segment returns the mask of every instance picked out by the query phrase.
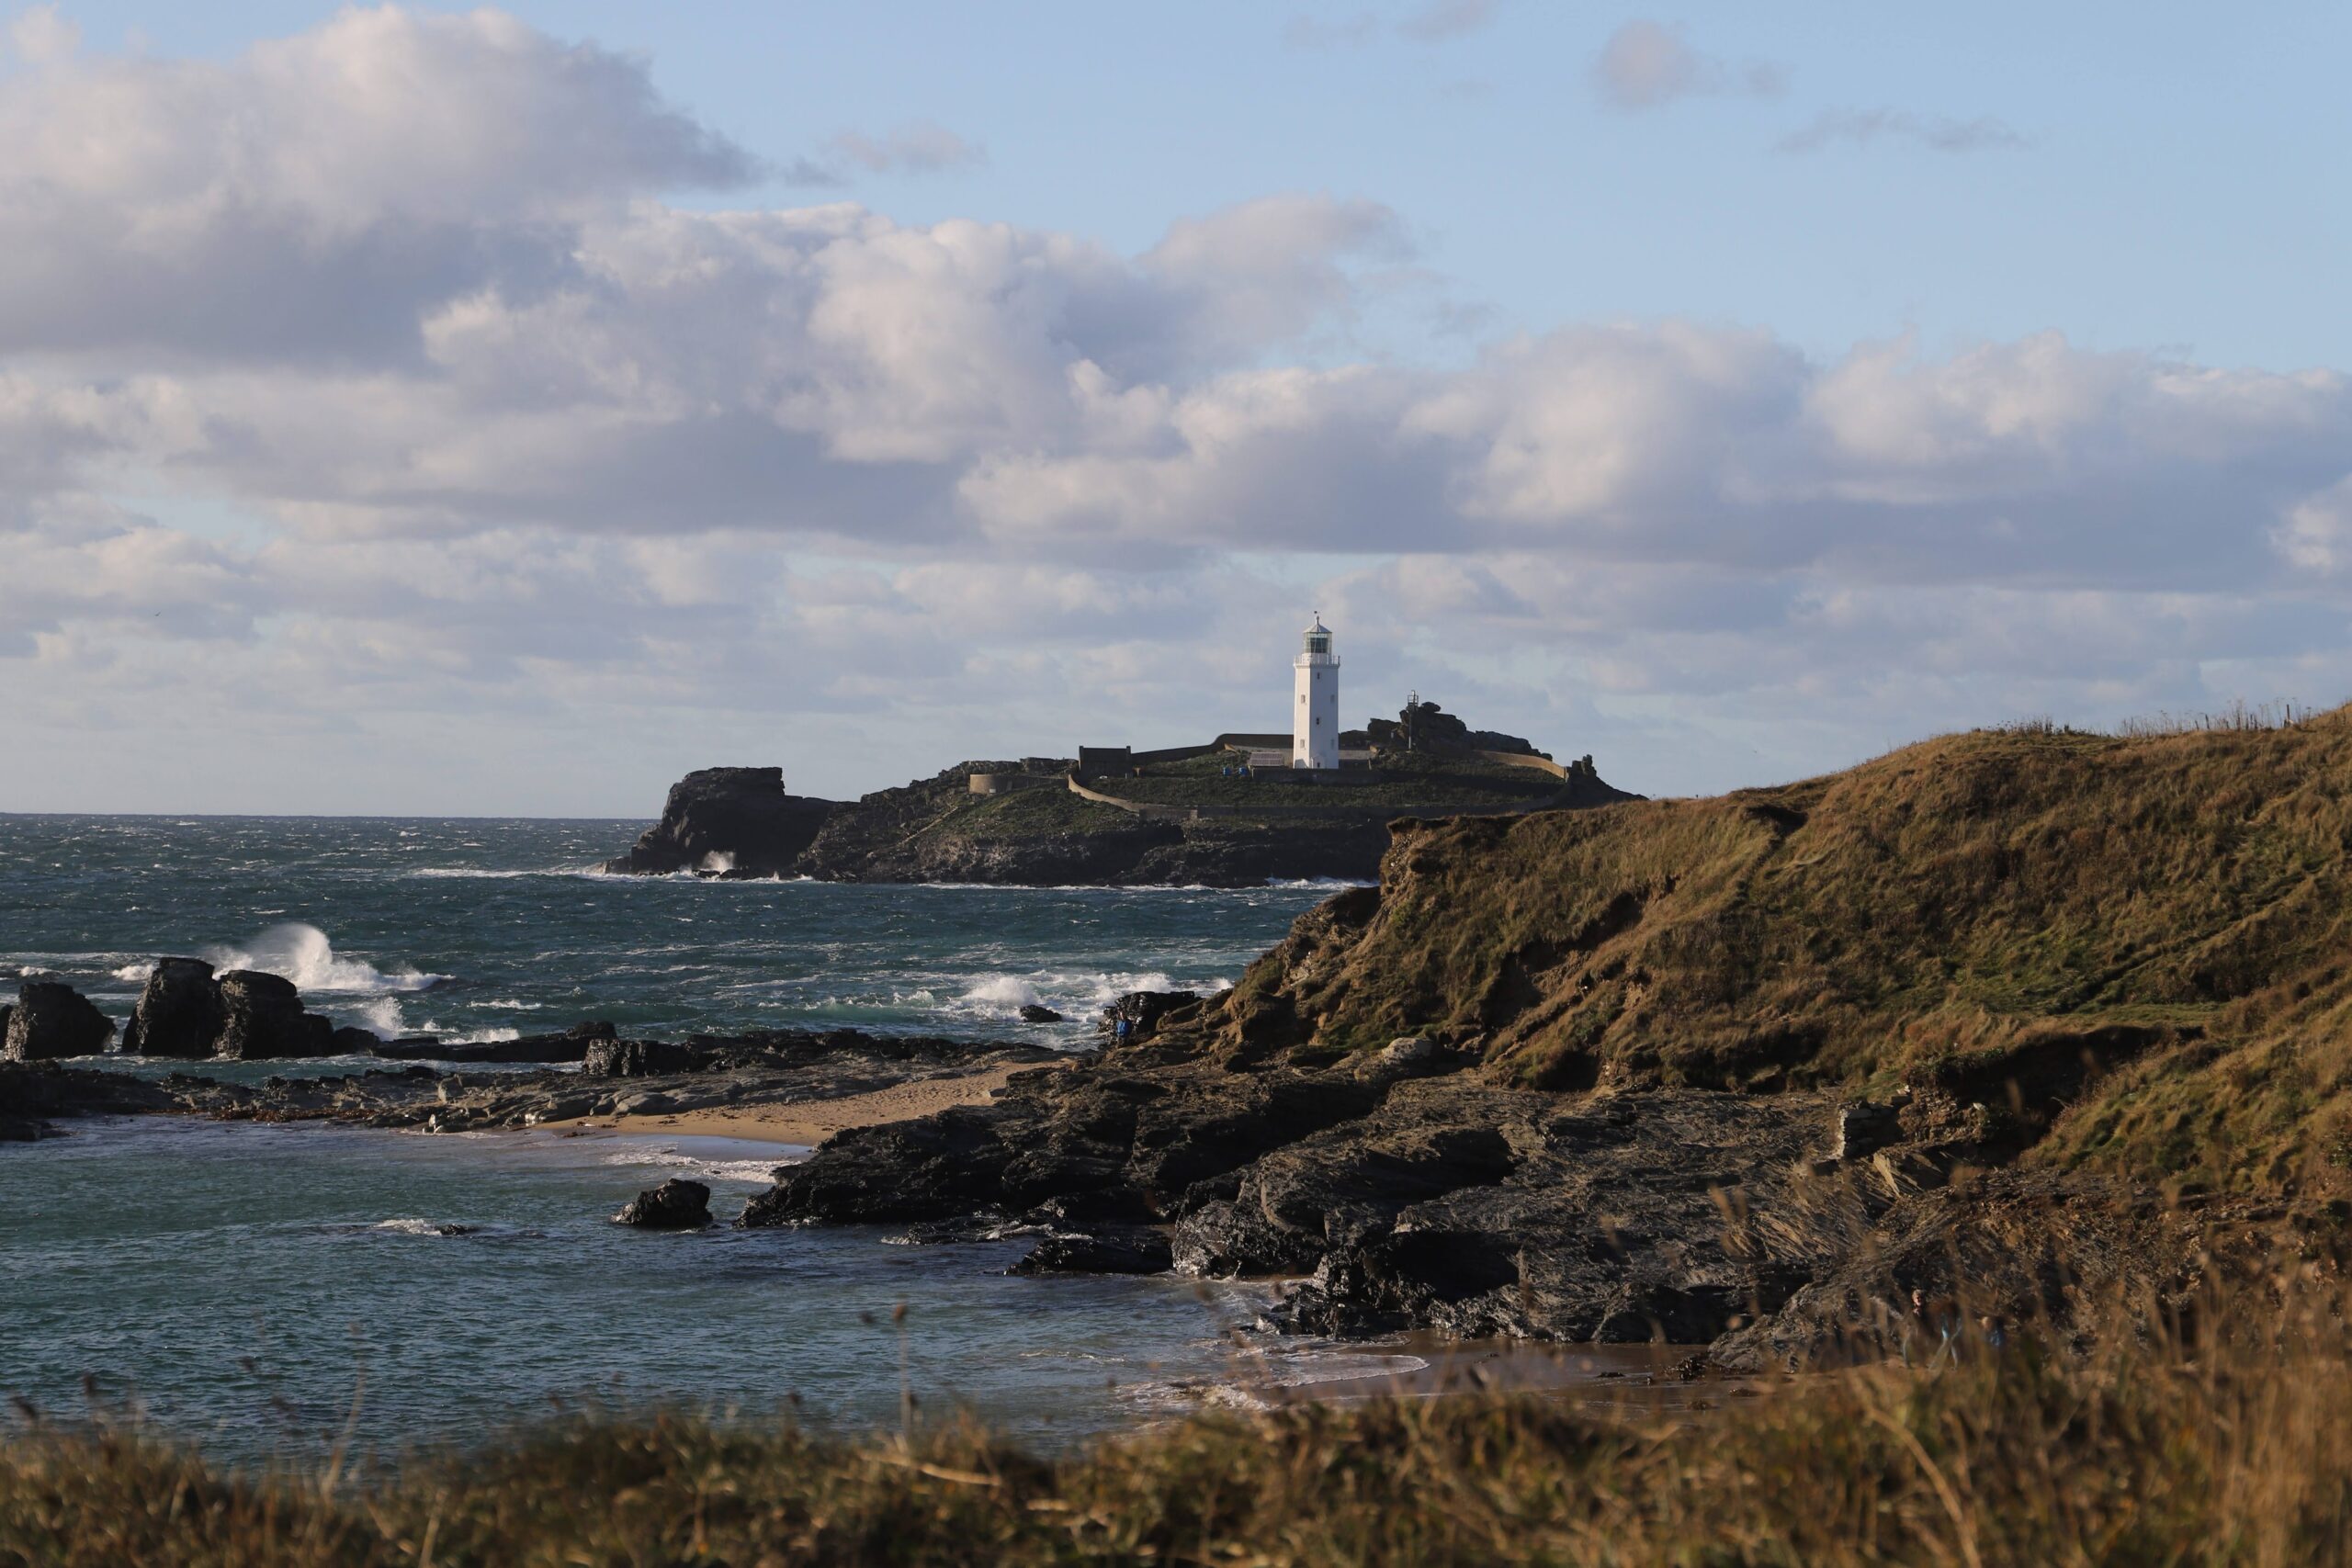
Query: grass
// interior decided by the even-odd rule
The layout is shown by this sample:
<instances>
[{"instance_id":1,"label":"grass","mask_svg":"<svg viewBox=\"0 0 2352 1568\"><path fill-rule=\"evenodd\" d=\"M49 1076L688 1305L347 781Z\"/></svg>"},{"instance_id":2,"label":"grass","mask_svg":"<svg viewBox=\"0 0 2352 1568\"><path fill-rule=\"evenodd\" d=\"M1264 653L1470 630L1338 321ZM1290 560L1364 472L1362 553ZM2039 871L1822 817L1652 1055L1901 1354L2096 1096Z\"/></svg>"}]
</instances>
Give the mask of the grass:
<instances>
[{"instance_id":1,"label":"grass","mask_svg":"<svg viewBox=\"0 0 2352 1568\"><path fill-rule=\"evenodd\" d=\"M1086 800L1059 787L1029 789L995 796L975 797L925 830L931 833L965 837L986 841L1056 837L1076 833L1127 831L1135 829L1136 818L1115 808Z\"/></svg>"},{"instance_id":2,"label":"grass","mask_svg":"<svg viewBox=\"0 0 2352 1568\"><path fill-rule=\"evenodd\" d=\"M1250 778L1227 778L1220 771L1239 761L1235 754L1220 753L1148 766L1141 777L1104 781L1097 787L1128 799L1155 803L1195 805L1313 804L1325 802L1391 808L1436 807L1474 811L1522 803L1555 792L1560 782L1540 772L1468 758L1430 753L1385 758L1374 767L1348 770L1340 782L1305 785L1272 769Z\"/></svg>"},{"instance_id":3,"label":"grass","mask_svg":"<svg viewBox=\"0 0 2352 1568\"><path fill-rule=\"evenodd\" d=\"M1382 890L1319 910L1244 977L1230 1026L1361 1049L1419 1032L1481 1043L1489 1072L1532 1086L1692 1084L1756 1089L1840 1083L1879 1091L1915 1078L2019 1079L2080 1103L2057 1121L2036 1157L2185 1183L2282 1190L2346 1189L2352 1145L2352 714L2245 715L2110 737L2034 725L1940 738L1824 778L1712 799L1622 803L1590 811L1423 824L1401 834L1384 865Z\"/></svg>"},{"instance_id":4,"label":"grass","mask_svg":"<svg viewBox=\"0 0 2352 1568\"><path fill-rule=\"evenodd\" d=\"M2120 1301L2086 1348L2025 1332L1999 1353L1980 1345L1934 1371L1885 1364L1781 1382L1752 1400L1714 1396L1679 1418L1633 1417L1555 1400L1483 1395L1293 1407L1261 1416L1197 1417L1055 1460L1022 1453L967 1424L858 1442L667 1417L520 1434L467 1454L426 1458L378 1481L352 1481L343 1468L243 1476L130 1427L34 1428L0 1443L0 1562L79 1568L131 1564L388 1565L1063 1563L1442 1564L1459 1563L2324 1563L2346 1562L2352 1535L2352 1349L2341 1279L2288 1258L2206 1293L2192 1314Z\"/></svg>"}]
</instances>

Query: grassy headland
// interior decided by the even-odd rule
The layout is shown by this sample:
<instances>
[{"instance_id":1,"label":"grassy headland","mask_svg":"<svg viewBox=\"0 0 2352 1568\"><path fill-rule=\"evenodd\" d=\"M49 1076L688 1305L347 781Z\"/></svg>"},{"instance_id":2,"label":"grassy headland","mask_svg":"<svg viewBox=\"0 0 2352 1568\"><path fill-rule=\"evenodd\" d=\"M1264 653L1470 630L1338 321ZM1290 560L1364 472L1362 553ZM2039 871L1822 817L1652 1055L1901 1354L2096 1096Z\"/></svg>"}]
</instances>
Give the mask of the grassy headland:
<instances>
[{"instance_id":1,"label":"grassy headland","mask_svg":"<svg viewBox=\"0 0 2352 1568\"><path fill-rule=\"evenodd\" d=\"M1379 889L1335 901L1249 973L1230 1010L1241 1036L1364 1049L1411 1032L1476 1043L1489 1075L1534 1087L1692 1085L1754 1090L1841 1084L1883 1092L1905 1081L1946 1085L2014 1115L2037 1160L2195 1185L2267 1191L2340 1190L2352 1172L2352 709L2286 726L2115 737L2030 727L1939 738L1828 777L1708 799L1626 802L1587 811L1398 825Z\"/></svg>"}]
</instances>

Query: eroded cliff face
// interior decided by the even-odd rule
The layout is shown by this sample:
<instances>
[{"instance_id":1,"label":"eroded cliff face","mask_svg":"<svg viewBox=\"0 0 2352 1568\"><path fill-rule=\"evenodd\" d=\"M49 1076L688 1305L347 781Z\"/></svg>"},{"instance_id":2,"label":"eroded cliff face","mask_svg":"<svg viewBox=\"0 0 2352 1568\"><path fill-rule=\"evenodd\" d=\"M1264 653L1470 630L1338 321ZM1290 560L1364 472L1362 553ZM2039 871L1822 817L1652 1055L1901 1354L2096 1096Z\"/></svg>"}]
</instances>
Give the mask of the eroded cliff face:
<instances>
[{"instance_id":1,"label":"eroded cliff face","mask_svg":"<svg viewBox=\"0 0 2352 1568\"><path fill-rule=\"evenodd\" d=\"M1863 1334L1898 1332L1908 1292L1970 1286L2007 1314L2056 1315L2107 1290L2174 1291L2235 1233L2286 1216L2313 1247L2342 1248L2352 1145L2352 1009L2345 856L2352 842L2352 727L2340 713L2287 731L2125 740L2063 735L1977 734L1921 745L1835 777L1714 800L1618 804L1596 811L1396 825L1379 886L1350 890L1313 911L1228 994L1170 1014L1149 1037L1052 1078L1017 1082L997 1104L836 1138L752 1206L749 1223L848 1219L940 1226L969 1213L1035 1229L1054 1267L1109 1258L1204 1274L1302 1276L1275 1316L1285 1326L1337 1334L1425 1325L1454 1333L1713 1340L1725 1365L1801 1359Z\"/></svg>"},{"instance_id":2,"label":"eroded cliff face","mask_svg":"<svg viewBox=\"0 0 2352 1568\"><path fill-rule=\"evenodd\" d=\"M689 773L671 788L660 819L628 853L607 863L606 870L632 874L666 874L683 871L766 876L789 874L838 808L834 802L787 794L780 767L714 767Z\"/></svg>"}]
</instances>

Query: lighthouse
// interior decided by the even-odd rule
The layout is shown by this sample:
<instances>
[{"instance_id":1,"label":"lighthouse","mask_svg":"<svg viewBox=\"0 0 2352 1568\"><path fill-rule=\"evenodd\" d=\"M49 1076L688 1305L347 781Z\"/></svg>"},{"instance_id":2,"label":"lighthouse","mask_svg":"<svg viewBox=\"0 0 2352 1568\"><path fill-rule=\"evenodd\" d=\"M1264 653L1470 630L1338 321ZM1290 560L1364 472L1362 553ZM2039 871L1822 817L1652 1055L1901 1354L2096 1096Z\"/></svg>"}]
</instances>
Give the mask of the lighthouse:
<instances>
[{"instance_id":1,"label":"lighthouse","mask_svg":"<svg viewBox=\"0 0 2352 1568\"><path fill-rule=\"evenodd\" d=\"M1332 651L1332 633L1320 623L1319 610L1304 635L1304 648L1295 660L1295 694L1292 762L1293 768L1336 769L1340 765L1338 675L1340 661Z\"/></svg>"}]
</instances>

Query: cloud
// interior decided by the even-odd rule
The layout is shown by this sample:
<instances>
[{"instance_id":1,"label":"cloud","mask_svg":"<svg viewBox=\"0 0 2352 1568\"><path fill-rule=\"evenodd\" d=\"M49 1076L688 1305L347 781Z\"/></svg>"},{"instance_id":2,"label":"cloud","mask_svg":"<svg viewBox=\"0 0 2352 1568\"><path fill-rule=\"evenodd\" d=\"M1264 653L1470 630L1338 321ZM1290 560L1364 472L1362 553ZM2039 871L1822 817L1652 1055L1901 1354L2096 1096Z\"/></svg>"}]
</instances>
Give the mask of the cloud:
<instances>
[{"instance_id":1,"label":"cloud","mask_svg":"<svg viewBox=\"0 0 2352 1568\"><path fill-rule=\"evenodd\" d=\"M2297 568L2323 578L2338 578L2352 572L2352 475L2298 503L2268 533L2269 543L2281 558Z\"/></svg>"},{"instance_id":2,"label":"cloud","mask_svg":"<svg viewBox=\"0 0 2352 1568\"><path fill-rule=\"evenodd\" d=\"M1777 96L1785 90L1786 73L1780 66L1759 62L1736 63L1693 50L1680 28L1644 18L1625 22L1610 37L1592 64L1593 82L1604 99L1621 109L1642 110L1661 107L1679 98L1694 96Z\"/></svg>"},{"instance_id":3,"label":"cloud","mask_svg":"<svg viewBox=\"0 0 2352 1568\"><path fill-rule=\"evenodd\" d=\"M1283 27L1283 40L1287 47L1297 50L1325 50L1361 47L1372 41L1380 33L1381 20L1375 13L1365 11L1335 22L1304 13L1291 17Z\"/></svg>"},{"instance_id":4,"label":"cloud","mask_svg":"<svg viewBox=\"0 0 2352 1568\"><path fill-rule=\"evenodd\" d=\"M1883 108L1827 111L1777 143L1779 151L1790 153L1813 153L1838 144L1865 147L1887 141L1903 141L1944 153L2022 150L2032 146L2032 141L1997 118L1987 117L1961 119Z\"/></svg>"},{"instance_id":5,"label":"cloud","mask_svg":"<svg viewBox=\"0 0 2352 1568\"><path fill-rule=\"evenodd\" d=\"M1424 367L1358 351L1352 329L1415 252L1399 214L1340 194L1293 191L1176 219L1143 250L983 218L901 224L856 202L712 211L670 205L665 190L739 182L760 165L653 96L639 62L554 41L493 12L458 17L359 10L220 62L68 58L0 78L0 122L26 138L0 181L0 802L290 807L638 809L724 736L793 735L796 784L847 792L971 755L1045 750L1139 727L1154 740L1269 722L1298 611L1336 605L1363 711L1394 706L1408 684L1655 790L1804 772L1921 730L2025 710L2098 716L2245 695L2326 701L2352 681L2342 629L2352 608L2352 385L2340 371L2241 369L2033 334L1929 355L1909 336L1814 352L1765 329L1679 320L1593 321L1464 344L1462 363ZM544 757L630 734L626 759L549 781ZM248 755L259 726L290 792L256 800ZM172 778L108 764L169 728Z\"/></svg>"},{"instance_id":6,"label":"cloud","mask_svg":"<svg viewBox=\"0 0 2352 1568\"><path fill-rule=\"evenodd\" d=\"M78 26L63 17L55 3L31 6L17 14L8 24L7 39L19 58L31 64L42 65L66 60L78 50L82 37Z\"/></svg>"},{"instance_id":7,"label":"cloud","mask_svg":"<svg viewBox=\"0 0 2352 1568\"><path fill-rule=\"evenodd\" d=\"M1450 42L1472 35L1491 24L1500 10L1498 0L1427 0L1388 25L1377 12L1367 10L1334 19L1302 12L1286 20L1282 36L1286 47L1306 51L1364 48L1387 31L1413 42L1430 45Z\"/></svg>"},{"instance_id":8,"label":"cloud","mask_svg":"<svg viewBox=\"0 0 2352 1568\"><path fill-rule=\"evenodd\" d=\"M1416 41L1430 43L1448 41L1469 35L1491 24L1499 7L1497 0L1429 0L1397 22L1398 33Z\"/></svg>"},{"instance_id":9,"label":"cloud","mask_svg":"<svg viewBox=\"0 0 2352 1568\"><path fill-rule=\"evenodd\" d=\"M922 120L901 126L878 138L854 131L842 131L831 140L829 150L838 161L871 174L928 174L979 166L987 162L983 148L935 122Z\"/></svg>"}]
</instances>

